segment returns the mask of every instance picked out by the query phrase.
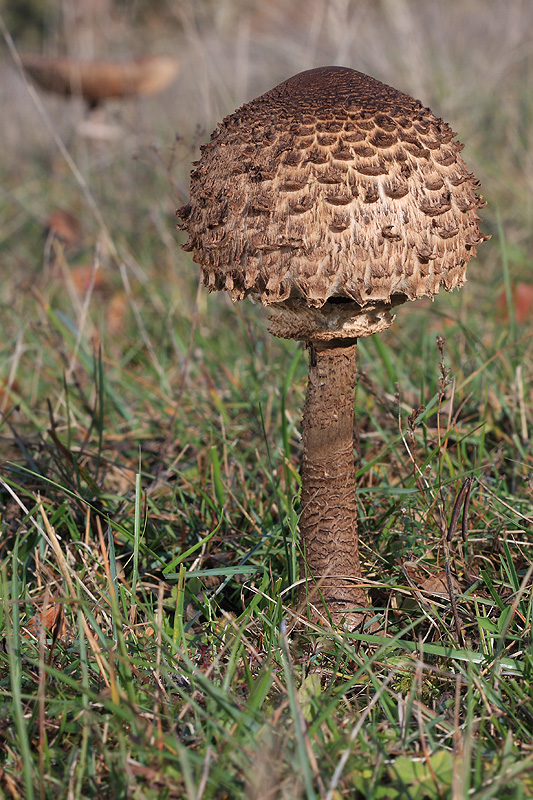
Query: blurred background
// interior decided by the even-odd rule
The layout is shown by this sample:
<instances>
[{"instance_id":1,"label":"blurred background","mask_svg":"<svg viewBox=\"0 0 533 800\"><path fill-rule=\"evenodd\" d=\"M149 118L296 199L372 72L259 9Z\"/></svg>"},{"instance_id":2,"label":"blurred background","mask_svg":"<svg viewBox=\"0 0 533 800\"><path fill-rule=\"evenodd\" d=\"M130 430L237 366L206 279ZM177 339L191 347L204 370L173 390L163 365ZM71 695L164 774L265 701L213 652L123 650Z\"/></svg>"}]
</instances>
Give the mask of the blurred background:
<instances>
[{"instance_id":1,"label":"blurred background","mask_svg":"<svg viewBox=\"0 0 533 800\"><path fill-rule=\"evenodd\" d=\"M525 255L530 234L533 159L531 146L533 29L533 6L528 0L447 0L440 3L418 0L261 0L46 0L6 0L3 20L19 51L76 58L124 60L149 54L178 57L181 67L179 78L160 95L129 104L110 103L109 116L121 125L121 137L92 163L92 169L107 168L120 155L130 159L136 150L150 144L169 150L177 133L188 146L195 147L225 114L300 70L327 64L345 65L365 72L415 97L452 123L466 145L465 160L482 178L484 193L491 201L486 213L492 225L499 210L509 242ZM2 177L13 188L10 176L21 175L28 160L50 157L56 146L42 127L42 119L4 42L0 85L2 110L0 129L3 144ZM80 145L72 137L84 111L83 104L42 95L44 107L58 133L73 147ZM37 216L43 213L42 200L26 193L25 201ZM186 165L173 173L181 192L187 192ZM132 180L138 168L129 163L127 168Z\"/></svg>"},{"instance_id":2,"label":"blurred background","mask_svg":"<svg viewBox=\"0 0 533 800\"><path fill-rule=\"evenodd\" d=\"M429 305L429 318L423 304L399 312L403 321L383 338L395 350L409 349L411 331L422 323L440 332L449 314L496 347L511 324L528 325L533 317L532 258L533 160L533 4L527 0L447 0L439 3L416 0L152 0L9 0L3 5L0 71L0 242L4 347L3 378L12 388L18 366L12 353L23 351L21 321L40 317L28 308L58 308L75 327L82 318L78 341L103 343L109 357L128 360L130 352L146 354L170 397L180 380L196 301L204 336L218 336L222 323L233 355L228 321L235 313L226 297L197 296L199 270L180 248L184 236L175 229L175 209L187 201L190 166L218 121L235 108L303 69L331 63L356 68L416 97L451 124L465 144L464 161L480 179L486 200L484 231L494 236L470 265L468 289ZM19 59L30 55L129 62L142 56L165 56L176 60L176 73L159 92L108 100L93 111L82 98L47 93L26 78ZM45 383L58 381L53 371L32 375L19 374L18 382L35 381L26 391L35 403ZM262 314L242 303L238 311L252 328ZM50 358L44 339L42 359ZM270 340L261 326L257 336ZM270 341L264 347L284 347Z\"/></svg>"}]
</instances>

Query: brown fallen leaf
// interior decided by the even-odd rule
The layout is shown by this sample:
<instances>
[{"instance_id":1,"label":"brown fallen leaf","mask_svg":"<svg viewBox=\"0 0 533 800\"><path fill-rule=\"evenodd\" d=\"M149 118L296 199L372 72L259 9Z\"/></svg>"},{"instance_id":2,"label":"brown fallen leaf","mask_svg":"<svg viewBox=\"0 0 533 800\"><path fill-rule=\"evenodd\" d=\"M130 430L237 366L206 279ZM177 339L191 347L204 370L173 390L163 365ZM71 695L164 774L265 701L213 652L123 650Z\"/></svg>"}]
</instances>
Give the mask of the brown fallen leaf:
<instances>
[{"instance_id":1,"label":"brown fallen leaf","mask_svg":"<svg viewBox=\"0 0 533 800\"><path fill-rule=\"evenodd\" d=\"M0 378L0 413L5 414L12 409L15 402L13 397L13 393L17 394L20 390L19 386L16 380L14 380L10 383L7 379Z\"/></svg>"},{"instance_id":2,"label":"brown fallen leaf","mask_svg":"<svg viewBox=\"0 0 533 800\"><path fill-rule=\"evenodd\" d=\"M402 565L402 570L407 579L409 584L414 591L420 593L425 599L431 597L449 598L448 584L445 570L440 570L433 574L427 574L427 570L417 569L412 562L404 562ZM453 591L460 594L461 589L455 577L453 575L451 579Z\"/></svg>"},{"instance_id":3,"label":"brown fallen leaf","mask_svg":"<svg viewBox=\"0 0 533 800\"><path fill-rule=\"evenodd\" d=\"M419 584L418 589L426 595L431 595L441 597L449 597L448 585L445 571L441 570L440 572L429 576ZM455 578L452 575L452 587L454 592L456 593L460 592L460 588Z\"/></svg>"},{"instance_id":4,"label":"brown fallen leaf","mask_svg":"<svg viewBox=\"0 0 533 800\"><path fill-rule=\"evenodd\" d=\"M84 264L70 268L70 276L75 287L80 293L84 294L92 287L93 291L103 291L109 287L102 269L94 270L90 264Z\"/></svg>"},{"instance_id":5,"label":"brown fallen leaf","mask_svg":"<svg viewBox=\"0 0 533 800\"><path fill-rule=\"evenodd\" d=\"M525 282L517 282L512 289L512 299L513 303L515 320L519 324L533 321L533 285ZM503 318L508 321L509 316L507 304L507 298L505 290L499 294L497 301L497 308Z\"/></svg>"},{"instance_id":6,"label":"brown fallen leaf","mask_svg":"<svg viewBox=\"0 0 533 800\"><path fill-rule=\"evenodd\" d=\"M63 609L63 604L58 600L54 598L50 598L45 608L38 612L23 625L21 627L22 635L26 638L33 638L38 639L40 634L43 629L51 633L54 645L56 641L62 637L65 631L65 623Z\"/></svg>"},{"instance_id":7,"label":"brown fallen leaf","mask_svg":"<svg viewBox=\"0 0 533 800\"><path fill-rule=\"evenodd\" d=\"M47 235L56 237L67 249L73 249L80 243L81 237L81 225L79 221L73 214L66 210L61 208L55 208L49 215L46 220L45 224Z\"/></svg>"}]
</instances>

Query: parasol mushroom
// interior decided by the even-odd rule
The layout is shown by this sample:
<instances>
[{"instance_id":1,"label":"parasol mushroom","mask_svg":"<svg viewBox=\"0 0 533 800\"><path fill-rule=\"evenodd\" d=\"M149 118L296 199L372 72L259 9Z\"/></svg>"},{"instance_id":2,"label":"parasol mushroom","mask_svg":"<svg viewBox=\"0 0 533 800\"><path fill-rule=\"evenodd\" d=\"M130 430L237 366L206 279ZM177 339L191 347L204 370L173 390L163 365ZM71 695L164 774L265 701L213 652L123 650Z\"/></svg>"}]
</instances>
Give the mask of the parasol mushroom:
<instances>
[{"instance_id":1,"label":"parasol mushroom","mask_svg":"<svg viewBox=\"0 0 533 800\"><path fill-rule=\"evenodd\" d=\"M212 135L192 173L189 203L177 212L189 237L186 247L201 266L205 285L211 290L227 290L234 302L248 296L269 308L269 331L277 336L305 341L309 349L309 377L303 417L303 442L300 532L305 565L312 578L306 588L316 587L334 622L352 627L362 621L367 600L362 584L358 542L353 429L357 338L386 330L393 321L392 309L399 304L463 285L468 261L485 238L478 226L482 198L475 194L479 184L464 164L453 130L418 101L362 73L343 67L324 67L300 73L226 117Z\"/></svg>"},{"instance_id":2,"label":"parasol mushroom","mask_svg":"<svg viewBox=\"0 0 533 800\"><path fill-rule=\"evenodd\" d=\"M153 94L163 90L172 82L178 73L181 64L176 58L157 56L150 56L126 62L98 61L79 61L74 59L31 55L22 55L21 60L25 70L36 84L47 91L66 96L82 96L91 110L108 99Z\"/></svg>"}]
</instances>

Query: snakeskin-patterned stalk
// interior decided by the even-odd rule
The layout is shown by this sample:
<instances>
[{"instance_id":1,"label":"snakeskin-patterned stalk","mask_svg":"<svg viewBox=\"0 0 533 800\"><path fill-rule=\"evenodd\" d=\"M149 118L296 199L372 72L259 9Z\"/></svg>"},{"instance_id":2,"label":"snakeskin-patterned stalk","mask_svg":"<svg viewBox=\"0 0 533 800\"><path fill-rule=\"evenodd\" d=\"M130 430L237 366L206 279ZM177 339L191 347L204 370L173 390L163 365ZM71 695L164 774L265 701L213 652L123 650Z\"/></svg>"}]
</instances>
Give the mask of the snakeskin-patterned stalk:
<instances>
[{"instance_id":1,"label":"snakeskin-patterned stalk","mask_svg":"<svg viewBox=\"0 0 533 800\"><path fill-rule=\"evenodd\" d=\"M361 571L358 548L354 452L354 403L356 376L356 342L348 341L337 346L311 345L308 384L305 403L303 426L303 445L300 531L303 554L302 567L312 577L307 586L308 599L317 607L322 607L321 596L336 623L343 613L366 604L365 592L361 586Z\"/></svg>"}]
</instances>

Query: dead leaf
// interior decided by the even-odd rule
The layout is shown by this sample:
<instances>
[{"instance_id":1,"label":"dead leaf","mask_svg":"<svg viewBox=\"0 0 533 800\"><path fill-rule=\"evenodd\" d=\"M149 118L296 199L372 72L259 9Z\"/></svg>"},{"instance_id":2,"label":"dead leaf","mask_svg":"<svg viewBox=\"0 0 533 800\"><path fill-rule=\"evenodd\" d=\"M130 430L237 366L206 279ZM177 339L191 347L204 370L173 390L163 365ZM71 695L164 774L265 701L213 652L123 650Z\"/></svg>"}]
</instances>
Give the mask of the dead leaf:
<instances>
[{"instance_id":1,"label":"dead leaf","mask_svg":"<svg viewBox=\"0 0 533 800\"><path fill-rule=\"evenodd\" d=\"M533 285L525 282L517 282L512 289L512 298L514 310L515 321L520 324L533 320ZM507 304L507 298L505 290L499 294L497 301L497 308L505 320L508 320L509 316Z\"/></svg>"},{"instance_id":2,"label":"dead leaf","mask_svg":"<svg viewBox=\"0 0 533 800\"><path fill-rule=\"evenodd\" d=\"M84 294L92 288L93 291L104 291L108 286L105 276L101 269L94 270L90 264L74 266L70 271L70 276L75 287L80 293Z\"/></svg>"},{"instance_id":3,"label":"dead leaf","mask_svg":"<svg viewBox=\"0 0 533 800\"><path fill-rule=\"evenodd\" d=\"M27 638L33 638L38 639L42 630L47 631L52 635L53 643L63 636L65 629L65 623L62 603L56 599L51 598L46 607L32 617L26 624L22 626L22 634Z\"/></svg>"},{"instance_id":4,"label":"dead leaf","mask_svg":"<svg viewBox=\"0 0 533 800\"><path fill-rule=\"evenodd\" d=\"M81 225L78 219L71 213L65 209L57 208L51 212L46 221L46 226L47 234L56 237L68 249L74 248L80 243L81 235Z\"/></svg>"},{"instance_id":5,"label":"dead leaf","mask_svg":"<svg viewBox=\"0 0 533 800\"><path fill-rule=\"evenodd\" d=\"M10 383L6 380L0 377L0 412L5 414L12 408L14 404L12 392L17 393L20 391L19 386L16 380L14 380Z\"/></svg>"}]
</instances>

